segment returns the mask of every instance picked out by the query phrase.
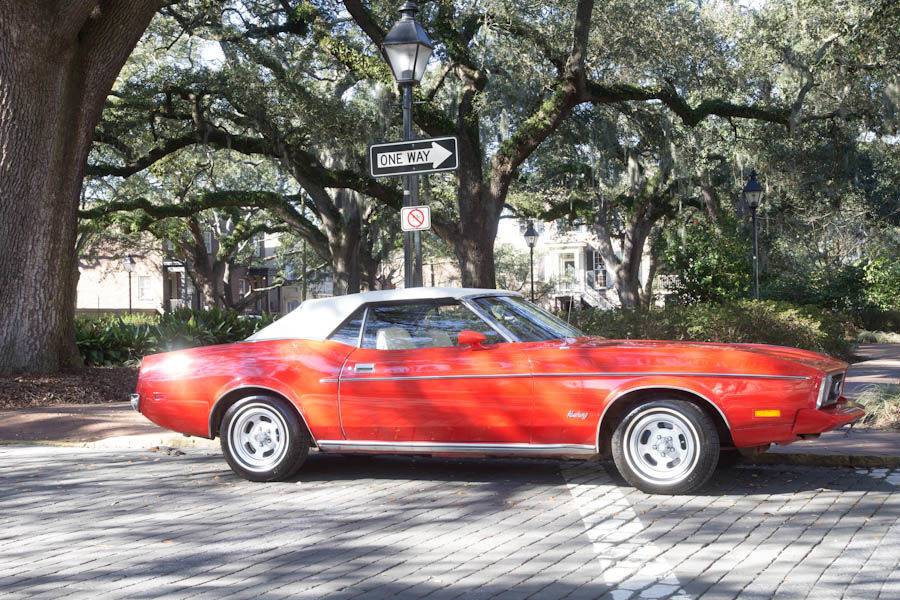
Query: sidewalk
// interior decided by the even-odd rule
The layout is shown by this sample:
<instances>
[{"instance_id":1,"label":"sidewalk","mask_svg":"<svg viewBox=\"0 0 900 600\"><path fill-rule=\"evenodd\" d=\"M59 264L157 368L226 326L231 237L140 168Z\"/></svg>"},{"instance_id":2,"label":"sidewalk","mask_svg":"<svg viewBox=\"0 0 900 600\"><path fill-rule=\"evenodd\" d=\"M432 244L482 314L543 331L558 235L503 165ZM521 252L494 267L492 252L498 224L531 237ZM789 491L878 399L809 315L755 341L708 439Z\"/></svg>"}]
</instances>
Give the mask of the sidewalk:
<instances>
[{"instance_id":1,"label":"sidewalk","mask_svg":"<svg viewBox=\"0 0 900 600\"><path fill-rule=\"evenodd\" d=\"M900 344L860 344L854 353L861 360L850 366L844 388L845 395L851 398L857 396L865 388L872 385L900 385Z\"/></svg>"},{"instance_id":2,"label":"sidewalk","mask_svg":"<svg viewBox=\"0 0 900 600\"><path fill-rule=\"evenodd\" d=\"M749 462L760 464L776 464L780 463L823 466L875 467L892 468L900 467L900 432L845 428L826 433L817 439L797 441L786 446L773 445L766 453L749 458Z\"/></svg>"},{"instance_id":3,"label":"sidewalk","mask_svg":"<svg viewBox=\"0 0 900 600\"><path fill-rule=\"evenodd\" d=\"M114 449L145 449L152 446L168 446L177 447L192 446L205 447L213 445L218 448L218 443L201 438L188 438L176 433L160 428L132 409L129 402L93 405L64 405L53 407L0 411L0 444L17 444L33 443L75 445Z\"/></svg>"}]
</instances>

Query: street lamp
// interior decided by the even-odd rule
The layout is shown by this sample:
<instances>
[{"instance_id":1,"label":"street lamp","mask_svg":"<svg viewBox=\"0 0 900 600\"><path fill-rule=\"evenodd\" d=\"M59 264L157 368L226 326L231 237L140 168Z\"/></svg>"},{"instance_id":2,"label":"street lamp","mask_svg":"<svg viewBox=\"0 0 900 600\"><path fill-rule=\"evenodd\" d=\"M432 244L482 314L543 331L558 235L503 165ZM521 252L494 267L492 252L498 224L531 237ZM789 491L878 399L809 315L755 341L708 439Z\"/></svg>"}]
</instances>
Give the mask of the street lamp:
<instances>
[{"instance_id":1,"label":"street lamp","mask_svg":"<svg viewBox=\"0 0 900 600\"><path fill-rule=\"evenodd\" d=\"M412 120L412 108L413 86L421 81L434 47L433 42L417 20L418 7L415 2L406 1L400 9L401 17L386 35L382 43L383 50L402 94L403 124L403 141L410 141L414 139ZM417 231L404 233L404 287L419 287L423 285L421 234ZM407 175L403 177L404 185L403 206L414 206L418 204L418 175Z\"/></svg>"},{"instance_id":2,"label":"street lamp","mask_svg":"<svg viewBox=\"0 0 900 600\"><path fill-rule=\"evenodd\" d=\"M128 255L123 258L123 268L128 274L128 310L129 314L132 314L132 276L136 263L135 257L132 255Z\"/></svg>"},{"instance_id":3,"label":"street lamp","mask_svg":"<svg viewBox=\"0 0 900 600\"><path fill-rule=\"evenodd\" d=\"M530 271L531 293L531 301L535 302L534 275L534 249L538 238L538 234L533 225L533 221L529 219L524 234L525 239L530 249Z\"/></svg>"},{"instance_id":4,"label":"street lamp","mask_svg":"<svg viewBox=\"0 0 900 600\"><path fill-rule=\"evenodd\" d=\"M754 290L754 298L759 300L759 268L758 245L757 211L763 194L763 189L757 179L757 174L755 170L751 170L749 178L745 186L743 191L745 199L751 211L752 221L753 248Z\"/></svg>"}]
</instances>

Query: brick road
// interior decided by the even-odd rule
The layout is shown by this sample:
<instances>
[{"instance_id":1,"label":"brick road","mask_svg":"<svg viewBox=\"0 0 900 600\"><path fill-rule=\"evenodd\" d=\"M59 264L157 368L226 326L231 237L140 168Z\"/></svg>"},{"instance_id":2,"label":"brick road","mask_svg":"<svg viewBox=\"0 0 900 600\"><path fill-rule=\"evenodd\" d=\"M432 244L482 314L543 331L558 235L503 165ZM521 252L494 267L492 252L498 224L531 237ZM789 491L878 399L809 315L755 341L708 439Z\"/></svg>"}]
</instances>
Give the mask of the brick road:
<instances>
[{"instance_id":1,"label":"brick road","mask_svg":"<svg viewBox=\"0 0 900 600\"><path fill-rule=\"evenodd\" d=\"M666 598L900 598L900 472L776 466L742 467L720 471L704 494L685 497L651 497L623 486L597 463L324 457L313 456L296 482L263 485L244 482L230 474L220 456L193 451L179 457L147 452L100 453L81 449L38 447L0 447L0 596L18 598L241 598L271 597L340 598Z\"/></svg>"}]
</instances>

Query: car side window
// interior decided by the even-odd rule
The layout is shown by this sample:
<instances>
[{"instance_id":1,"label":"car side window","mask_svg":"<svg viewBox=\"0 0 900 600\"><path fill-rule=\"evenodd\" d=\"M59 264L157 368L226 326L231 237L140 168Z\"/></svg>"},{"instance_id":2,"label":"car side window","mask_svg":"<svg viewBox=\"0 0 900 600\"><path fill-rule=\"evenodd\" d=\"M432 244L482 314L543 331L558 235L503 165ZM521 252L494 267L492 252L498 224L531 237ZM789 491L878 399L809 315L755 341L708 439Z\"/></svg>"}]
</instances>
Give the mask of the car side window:
<instances>
[{"instance_id":1,"label":"car side window","mask_svg":"<svg viewBox=\"0 0 900 600\"><path fill-rule=\"evenodd\" d=\"M387 350L441 347L452 347L457 345L458 335L462 330L472 330L485 334L487 344L498 343L504 341L502 337L479 317L462 304L454 301L444 302L410 303L370 307L362 344L363 348Z\"/></svg>"},{"instance_id":2,"label":"car side window","mask_svg":"<svg viewBox=\"0 0 900 600\"><path fill-rule=\"evenodd\" d=\"M329 336L329 340L340 342L352 346L358 346L360 330L362 326L366 308L362 307L356 311L339 327Z\"/></svg>"}]
</instances>

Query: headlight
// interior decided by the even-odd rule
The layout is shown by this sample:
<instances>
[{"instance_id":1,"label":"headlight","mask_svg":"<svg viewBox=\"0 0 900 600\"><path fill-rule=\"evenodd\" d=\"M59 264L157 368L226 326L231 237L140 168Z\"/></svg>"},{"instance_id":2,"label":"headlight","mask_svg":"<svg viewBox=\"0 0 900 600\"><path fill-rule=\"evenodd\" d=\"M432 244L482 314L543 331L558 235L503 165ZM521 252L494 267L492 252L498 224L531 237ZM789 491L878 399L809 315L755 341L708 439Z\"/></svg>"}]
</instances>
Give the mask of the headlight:
<instances>
[{"instance_id":1,"label":"headlight","mask_svg":"<svg viewBox=\"0 0 900 600\"><path fill-rule=\"evenodd\" d=\"M836 403L842 394L845 377L846 372L840 372L831 374L824 376L821 384L817 400L817 408L822 408Z\"/></svg>"}]
</instances>

